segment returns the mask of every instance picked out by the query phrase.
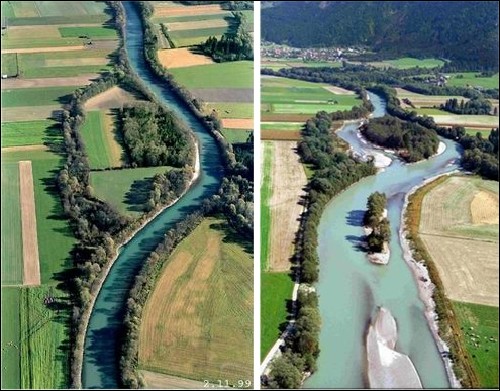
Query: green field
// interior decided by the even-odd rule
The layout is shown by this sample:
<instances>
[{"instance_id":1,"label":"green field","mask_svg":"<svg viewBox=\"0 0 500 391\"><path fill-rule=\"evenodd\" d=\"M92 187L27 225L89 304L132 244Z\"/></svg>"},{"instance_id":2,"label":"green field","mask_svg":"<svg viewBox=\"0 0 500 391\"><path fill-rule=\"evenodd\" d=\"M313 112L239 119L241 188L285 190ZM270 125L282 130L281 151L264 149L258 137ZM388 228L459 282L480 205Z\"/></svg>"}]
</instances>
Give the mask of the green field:
<instances>
[{"instance_id":1,"label":"green field","mask_svg":"<svg viewBox=\"0 0 500 391\"><path fill-rule=\"evenodd\" d=\"M285 130L294 131L301 130L304 126L305 124L301 122L277 122L275 123L261 123L261 130Z\"/></svg>"},{"instance_id":2,"label":"green field","mask_svg":"<svg viewBox=\"0 0 500 391\"><path fill-rule=\"evenodd\" d=\"M263 272L261 275L261 349L260 356L262 361L279 337L282 331L281 327L287 320L288 313L287 310L287 302L292 299L293 285L293 281L288 273L279 273Z\"/></svg>"},{"instance_id":3,"label":"green field","mask_svg":"<svg viewBox=\"0 0 500 391\"><path fill-rule=\"evenodd\" d=\"M52 120L37 120L35 121L11 122L2 122L2 147L26 145L31 145L52 144L62 141L62 132L58 123Z\"/></svg>"},{"instance_id":4,"label":"green field","mask_svg":"<svg viewBox=\"0 0 500 391\"><path fill-rule=\"evenodd\" d=\"M116 29L112 27L102 26L98 26L94 27L60 27L59 29L60 33L63 38L87 36L91 39L117 39L118 37Z\"/></svg>"},{"instance_id":5,"label":"green field","mask_svg":"<svg viewBox=\"0 0 500 391\"><path fill-rule=\"evenodd\" d=\"M55 2L39 1L16 1L14 2L9 2L16 17L43 17L64 16L79 15L77 16L94 15L103 15L106 8L105 2L87 1L76 1L66 2L62 7L60 3Z\"/></svg>"},{"instance_id":6,"label":"green field","mask_svg":"<svg viewBox=\"0 0 500 391\"><path fill-rule=\"evenodd\" d=\"M225 219L205 218L192 233L179 244L166 263L155 287L151 292L144 309L140 330L139 353L139 364L142 369L198 380L206 379L215 383L221 378L233 384L242 379L253 380L253 285L253 260L250 251L251 243L242 241L240 236L229 230Z\"/></svg>"},{"instance_id":7,"label":"green field","mask_svg":"<svg viewBox=\"0 0 500 391\"><path fill-rule=\"evenodd\" d=\"M23 280L23 263L22 248L21 223L19 185L19 168L17 162L3 162L4 156L2 156L1 173L1 187L2 191L1 204L1 229L2 233L1 238L1 284L22 284Z\"/></svg>"},{"instance_id":8,"label":"green field","mask_svg":"<svg viewBox=\"0 0 500 391\"><path fill-rule=\"evenodd\" d=\"M409 108L406 110L410 111L414 111L418 113L420 115L426 115L430 116L437 115L447 115L452 114L446 111L435 108L418 108L412 109L414 108Z\"/></svg>"},{"instance_id":9,"label":"green field","mask_svg":"<svg viewBox=\"0 0 500 391\"><path fill-rule=\"evenodd\" d=\"M296 59L275 59L263 58L261 68L269 68L275 70L286 68L301 67L319 68L324 67L330 67L337 68L342 66L342 64L338 62L314 61L303 61Z\"/></svg>"},{"instance_id":10,"label":"green field","mask_svg":"<svg viewBox=\"0 0 500 391\"><path fill-rule=\"evenodd\" d=\"M130 169L117 170L97 171L90 173L90 183L97 197L111 204L122 214L137 217L145 211L144 207L151 189L153 176L158 173L164 173L172 168L163 166L161 167L149 167Z\"/></svg>"},{"instance_id":11,"label":"green field","mask_svg":"<svg viewBox=\"0 0 500 391\"><path fill-rule=\"evenodd\" d=\"M466 72L464 73L455 73L447 74L449 77L447 85L452 86L464 86L469 85L473 87L478 86L489 89L499 89L499 75L498 73L491 77L476 77L476 75L480 75L480 73L470 72ZM456 77L460 75L463 77Z\"/></svg>"},{"instance_id":12,"label":"green field","mask_svg":"<svg viewBox=\"0 0 500 391\"><path fill-rule=\"evenodd\" d=\"M181 30L169 31L169 36L172 40L176 47L181 47L197 45L201 43L206 41L210 36L214 36L220 38L224 34L230 32L232 29L230 25L226 27L221 27L205 28L197 29Z\"/></svg>"},{"instance_id":13,"label":"green field","mask_svg":"<svg viewBox=\"0 0 500 391\"><path fill-rule=\"evenodd\" d=\"M188 22L223 19L226 18L232 18L232 14L227 11L221 11L221 13L213 14L189 15L179 16L165 17L161 17L153 16L150 20L154 23L161 23Z\"/></svg>"},{"instance_id":14,"label":"green field","mask_svg":"<svg viewBox=\"0 0 500 391\"><path fill-rule=\"evenodd\" d=\"M238 61L234 62L229 62L214 64L171 69L170 71L178 83L188 88L253 88L253 62L249 61Z\"/></svg>"},{"instance_id":15,"label":"green field","mask_svg":"<svg viewBox=\"0 0 500 391\"><path fill-rule=\"evenodd\" d=\"M69 346L62 341L67 340L69 332L69 310L59 311L59 306L63 308L69 305L67 297L60 291L44 286L33 288L23 288L21 294L21 308L20 312L21 326L21 387L25 389L57 389L66 388L68 384L69 363L67 357ZM55 297L58 301L51 306L44 305L44 299L49 296Z\"/></svg>"},{"instance_id":16,"label":"green field","mask_svg":"<svg viewBox=\"0 0 500 391\"><path fill-rule=\"evenodd\" d=\"M223 128L222 133L225 139L230 143L242 143L246 142L249 136L253 131L252 130L234 129L229 129Z\"/></svg>"},{"instance_id":17,"label":"green field","mask_svg":"<svg viewBox=\"0 0 500 391\"><path fill-rule=\"evenodd\" d=\"M262 142L264 158L263 160L262 175L261 198L261 270L266 271L269 269L269 252L270 240L271 214L269 204L272 194L272 188L271 175L273 155L273 142Z\"/></svg>"},{"instance_id":18,"label":"green field","mask_svg":"<svg viewBox=\"0 0 500 391\"><path fill-rule=\"evenodd\" d=\"M2 108L14 107L37 106L41 106L57 104L63 104L69 102L70 95L79 87L46 87L42 88L26 88L20 89L2 90Z\"/></svg>"},{"instance_id":19,"label":"green field","mask_svg":"<svg viewBox=\"0 0 500 391\"><path fill-rule=\"evenodd\" d=\"M388 60L383 62L397 68L402 69L406 69L415 67L426 68L431 68L440 67L444 65L444 61L436 59L424 59L422 60L414 58L402 58L395 60Z\"/></svg>"},{"instance_id":20,"label":"green field","mask_svg":"<svg viewBox=\"0 0 500 391\"><path fill-rule=\"evenodd\" d=\"M17 75L18 71L17 54L2 54L1 57L1 71L2 75L8 75L9 77L13 77Z\"/></svg>"},{"instance_id":21,"label":"green field","mask_svg":"<svg viewBox=\"0 0 500 391\"><path fill-rule=\"evenodd\" d=\"M205 111L210 114L214 108L219 115L219 118L253 118L253 103L224 102L218 102L216 103L207 103L207 107Z\"/></svg>"},{"instance_id":22,"label":"green field","mask_svg":"<svg viewBox=\"0 0 500 391\"><path fill-rule=\"evenodd\" d=\"M1 389L21 389L21 370L19 344L21 333L20 317L19 313L21 294L21 289L17 288L11 288L1 287L1 347L2 351L1 356L2 366ZM3 1L2 3L2 11L3 9ZM2 260L4 259L2 253Z\"/></svg>"},{"instance_id":23,"label":"green field","mask_svg":"<svg viewBox=\"0 0 500 391\"><path fill-rule=\"evenodd\" d=\"M31 160L33 173L35 196L37 231L41 276L42 284L57 284L56 275L69 266L69 254L72 248L74 241L68 222L63 217L63 212L61 202L55 187L56 176L61 167L62 161L61 157L49 151L31 151L27 152L10 152L2 154L3 164L12 164L22 160Z\"/></svg>"},{"instance_id":24,"label":"green field","mask_svg":"<svg viewBox=\"0 0 500 391\"><path fill-rule=\"evenodd\" d=\"M491 129L477 129L467 128L465 129L467 134L474 136L478 133L481 133L484 138L488 138L489 135L491 131Z\"/></svg>"},{"instance_id":25,"label":"green field","mask_svg":"<svg viewBox=\"0 0 500 391\"><path fill-rule=\"evenodd\" d=\"M117 162L119 161L123 152L122 150L118 151L120 156L113 155L113 152L105 132L110 131L105 129L104 117L105 115L103 111L91 111L86 114L85 122L81 128L80 132L84 141L86 152L88 156L91 169L101 169L121 166Z\"/></svg>"},{"instance_id":26,"label":"green field","mask_svg":"<svg viewBox=\"0 0 500 391\"><path fill-rule=\"evenodd\" d=\"M499 345L498 341L499 335L499 308L490 306L459 302L453 302L454 309L459 320L466 342L466 347L479 378L482 388L498 388L499 384L499 373L498 369L499 361ZM490 341L491 337L496 341Z\"/></svg>"}]
</instances>

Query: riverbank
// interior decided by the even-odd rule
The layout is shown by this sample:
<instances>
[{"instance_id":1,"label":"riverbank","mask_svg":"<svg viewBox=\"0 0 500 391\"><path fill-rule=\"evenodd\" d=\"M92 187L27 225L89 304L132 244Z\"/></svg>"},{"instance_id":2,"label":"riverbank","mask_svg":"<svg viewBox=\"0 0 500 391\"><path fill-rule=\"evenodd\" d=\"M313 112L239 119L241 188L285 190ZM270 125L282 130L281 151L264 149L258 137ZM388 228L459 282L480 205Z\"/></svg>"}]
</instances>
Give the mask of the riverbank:
<instances>
[{"instance_id":1,"label":"riverbank","mask_svg":"<svg viewBox=\"0 0 500 391\"><path fill-rule=\"evenodd\" d=\"M116 247L114 257L110 260L106 264L97 280L97 285L94 286L91 292L92 296L89 305L85 310L81 317L81 323L83 330L78 335L78 339L75 345L83 347L77 350L82 353L73 359L73 365L79 369L78 377L79 383L75 384L75 388L82 389L82 380L83 362L85 354L85 340L87 336L88 327L91 315L103 284L106 280L109 273L119 256L122 248L147 225L153 220L167 209L179 201L198 179L201 171L200 156L199 146L196 140L195 145L196 152L193 176L183 193L176 199L162 207L144 220L138 228L125 237L121 244Z\"/></svg>"},{"instance_id":2,"label":"riverbank","mask_svg":"<svg viewBox=\"0 0 500 391\"><path fill-rule=\"evenodd\" d=\"M447 301L439 276L435 270L432 277L428 267L434 267L430 261L430 257L426 256L425 262L421 261L417 261L415 253L415 242L417 233L410 226L410 214L409 209L410 199L420 190L430 183L442 177L451 175L459 171L457 170L451 172L437 175L412 188L405 196L401 217L401 222L399 235L404 259L409 266L415 278L420 297L425 306L425 310L424 314L441 356L444 363L449 383L452 388L461 388L462 385L455 374L454 368L454 364L449 354L451 349L440 335L440 326L439 321L448 323L450 315L446 307L439 310L435 298L439 296L439 300L443 302ZM418 227L419 221L419 212L420 204L414 207L417 209L418 221L412 221L412 225ZM453 324L447 324L448 327L453 327ZM451 338L456 338L452 333ZM418 256L422 259L422 253Z\"/></svg>"}]
</instances>

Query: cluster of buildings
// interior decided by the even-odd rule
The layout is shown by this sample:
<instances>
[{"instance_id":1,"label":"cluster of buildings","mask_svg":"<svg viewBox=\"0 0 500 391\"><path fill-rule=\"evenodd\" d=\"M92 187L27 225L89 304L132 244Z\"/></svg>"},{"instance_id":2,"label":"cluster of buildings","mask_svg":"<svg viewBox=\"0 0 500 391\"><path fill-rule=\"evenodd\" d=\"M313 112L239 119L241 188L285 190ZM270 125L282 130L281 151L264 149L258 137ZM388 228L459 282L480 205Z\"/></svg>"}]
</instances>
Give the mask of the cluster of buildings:
<instances>
[{"instance_id":1,"label":"cluster of buildings","mask_svg":"<svg viewBox=\"0 0 500 391\"><path fill-rule=\"evenodd\" d=\"M343 48L339 47L319 48L314 47L298 48L266 42L262 42L261 47L261 54L264 58L289 59L296 59L304 61L343 61L346 56L364 53L364 50L356 47L347 47Z\"/></svg>"}]
</instances>

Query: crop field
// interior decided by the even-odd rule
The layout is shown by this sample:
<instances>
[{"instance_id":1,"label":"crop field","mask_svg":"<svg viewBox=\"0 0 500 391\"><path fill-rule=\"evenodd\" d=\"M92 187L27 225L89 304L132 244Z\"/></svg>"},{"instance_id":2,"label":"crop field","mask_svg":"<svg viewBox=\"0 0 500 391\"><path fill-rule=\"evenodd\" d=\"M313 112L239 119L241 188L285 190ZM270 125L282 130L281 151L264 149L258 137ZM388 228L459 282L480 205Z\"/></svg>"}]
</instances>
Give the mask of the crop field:
<instances>
[{"instance_id":1,"label":"crop field","mask_svg":"<svg viewBox=\"0 0 500 391\"><path fill-rule=\"evenodd\" d=\"M17 162L5 162L2 153L1 176L1 187L2 191L1 204L1 229L2 233L1 238L1 281L2 285L6 284L13 285L22 284L23 278L23 263L20 208L19 189L19 170Z\"/></svg>"},{"instance_id":2,"label":"crop field","mask_svg":"<svg viewBox=\"0 0 500 391\"><path fill-rule=\"evenodd\" d=\"M146 203L149 192L152 188L152 179L156 173L164 173L173 168L164 166L158 167L144 167L131 169L96 171L90 173L90 183L95 192L95 196L113 205L121 214L137 217L145 211L144 207Z\"/></svg>"},{"instance_id":3,"label":"crop field","mask_svg":"<svg viewBox=\"0 0 500 391\"><path fill-rule=\"evenodd\" d=\"M478 132L481 133L484 138L487 138L489 135L491 131L491 129L479 128L473 129L475 128L466 128L466 133L470 135L475 136Z\"/></svg>"},{"instance_id":4,"label":"crop field","mask_svg":"<svg viewBox=\"0 0 500 391\"><path fill-rule=\"evenodd\" d=\"M341 89L321 83L314 83L298 80L275 77L261 77L262 106L261 113L263 122L273 122L272 126L264 125L262 129L276 131L280 130L300 130L298 123L303 123L317 112L322 110L330 112L348 110L361 103L360 99L350 91ZM277 122L283 122L285 127L281 129ZM296 123L288 126L287 122Z\"/></svg>"},{"instance_id":5,"label":"crop field","mask_svg":"<svg viewBox=\"0 0 500 391\"><path fill-rule=\"evenodd\" d=\"M456 125L467 127L481 127L490 129L499 126L499 117L490 115L461 115L447 114L445 115L432 115L436 124L441 125L453 126Z\"/></svg>"},{"instance_id":6,"label":"crop field","mask_svg":"<svg viewBox=\"0 0 500 391\"><path fill-rule=\"evenodd\" d=\"M15 54L2 54L1 57L1 71L2 75L7 75L10 77L16 76L18 73L18 64L17 55Z\"/></svg>"},{"instance_id":7,"label":"crop field","mask_svg":"<svg viewBox=\"0 0 500 391\"><path fill-rule=\"evenodd\" d=\"M288 273L283 273L263 272L261 275L261 348L260 356L262 361L263 360L282 332L282 327L287 321L288 313L287 308L292 296L293 286L293 281Z\"/></svg>"},{"instance_id":8,"label":"crop field","mask_svg":"<svg viewBox=\"0 0 500 391\"><path fill-rule=\"evenodd\" d=\"M499 315L499 308L497 307L459 302L453 302L454 309L462 328L466 343L466 348L471 358L472 363L479 377L482 388L498 388L499 383L498 361Z\"/></svg>"},{"instance_id":9,"label":"crop field","mask_svg":"<svg viewBox=\"0 0 500 391\"><path fill-rule=\"evenodd\" d=\"M447 295L453 300L498 306L498 262L499 252L498 248L499 216L498 196L499 192L498 181L486 181L479 178L452 176L424 196L421 213L420 234L440 273Z\"/></svg>"},{"instance_id":10,"label":"crop field","mask_svg":"<svg viewBox=\"0 0 500 391\"><path fill-rule=\"evenodd\" d=\"M455 73L447 74L449 78L446 85L455 86L468 86L474 87L479 86L488 89L499 89L499 75L498 73L490 77L480 77L480 73L470 72L466 72L464 73Z\"/></svg>"},{"instance_id":11,"label":"crop field","mask_svg":"<svg viewBox=\"0 0 500 391\"><path fill-rule=\"evenodd\" d=\"M269 271L269 256L271 241L270 235L271 231L271 213L269 204L272 194L272 163L274 159L274 144L271 142L261 142L262 150L263 151L262 156L263 157L261 167L262 172L261 195L261 231L261 270L265 271Z\"/></svg>"},{"instance_id":12,"label":"crop field","mask_svg":"<svg viewBox=\"0 0 500 391\"><path fill-rule=\"evenodd\" d=\"M249 61L236 61L217 64L195 66L184 68L180 68L172 69L171 72L177 81L188 89L195 88L253 88L253 62Z\"/></svg>"},{"instance_id":13,"label":"crop field","mask_svg":"<svg viewBox=\"0 0 500 391\"><path fill-rule=\"evenodd\" d=\"M188 389L192 390L199 389L206 387L206 383L199 381L172 376L167 375L148 371L140 371L140 372L144 379L147 389L159 389L163 390L178 389ZM218 389L222 387L217 386Z\"/></svg>"},{"instance_id":14,"label":"crop field","mask_svg":"<svg viewBox=\"0 0 500 391\"><path fill-rule=\"evenodd\" d=\"M299 131L304 127L305 123L303 122L261 122L261 130L268 130L289 131Z\"/></svg>"},{"instance_id":15,"label":"crop field","mask_svg":"<svg viewBox=\"0 0 500 391\"><path fill-rule=\"evenodd\" d=\"M68 338L69 317L68 312L58 310L58 308L67 305L68 299L60 291L46 287L24 288L21 292L20 319L21 338L20 342L21 362L21 388L30 389L55 389L67 387L68 362L65 354L61 354L61 350L68 350L63 345L63 341ZM45 305L44 300L47 296L56 297L56 303L51 306Z\"/></svg>"},{"instance_id":16,"label":"crop field","mask_svg":"<svg viewBox=\"0 0 500 391\"><path fill-rule=\"evenodd\" d=\"M253 130L235 129L223 128L222 133L225 139L230 143L243 143L247 141L249 137Z\"/></svg>"},{"instance_id":17,"label":"crop field","mask_svg":"<svg viewBox=\"0 0 500 391\"><path fill-rule=\"evenodd\" d=\"M2 122L2 147L16 146L21 145L34 145L47 143L50 144L57 143L62 141L62 131L59 124L57 122L50 120L38 120L36 121L8 122Z\"/></svg>"},{"instance_id":18,"label":"crop field","mask_svg":"<svg viewBox=\"0 0 500 391\"><path fill-rule=\"evenodd\" d=\"M426 68L431 68L440 67L444 65L444 61L437 59L427 59L405 58L401 58L396 60L391 60L383 61L393 67L400 69L406 69L415 67Z\"/></svg>"},{"instance_id":19,"label":"crop field","mask_svg":"<svg viewBox=\"0 0 500 391\"><path fill-rule=\"evenodd\" d=\"M130 104L142 100L138 97L118 86L115 86L93 97L86 101L85 108L87 111L120 108L127 104Z\"/></svg>"},{"instance_id":20,"label":"crop field","mask_svg":"<svg viewBox=\"0 0 500 391\"><path fill-rule=\"evenodd\" d=\"M305 195L304 189L307 184L307 179L296 150L297 143L293 141L273 141L274 149L271 172L272 182L272 189L269 204L271 221L270 228L269 267L271 271L288 271L291 266L290 259L294 250L295 235L299 228L300 217L304 207L299 203Z\"/></svg>"},{"instance_id":21,"label":"crop field","mask_svg":"<svg viewBox=\"0 0 500 391\"><path fill-rule=\"evenodd\" d=\"M158 51L158 57L161 64L168 69L179 68L201 65L213 64L214 62L211 57L206 56L202 54L195 53L189 48L183 47L185 48L176 48L161 50Z\"/></svg>"},{"instance_id":22,"label":"crop field","mask_svg":"<svg viewBox=\"0 0 500 391\"><path fill-rule=\"evenodd\" d=\"M32 162L33 177L35 194L36 215L38 243L42 284L55 284L54 275L65 269L69 263L69 253L74 243L74 239L67 221L63 217L62 207L59 196L56 192L55 174L61 169L61 157L49 151L30 151L28 155L26 152L10 152L2 154L3 164L16 164L21 160L29 158Z\"/></svg>"},{"instance_id":23,"label":"crop field","mask_svg":"<svg viewBox=\"0 0 500 391\"><path fill-rule=\"evenodd\" d=\"M85 27L60 27L59 29L60 35L64 38L84 36L87 36L91 39L118 39L117 32L115 28L106 26L89 26Z\"/></svg>"},{"instance_id":24,"label":"crop field","mask_svg":"<svg viewBox=\"0 0 500 391\"><path fill-rule=\"evenodd\" d=\"M253 118L253 103L225 102L218 102L216 103L207 103L205 111L207 113L211 113L214 109L218 114L220 118L231 118L235 119L246 118Z\"/></svg>"},{"instance_id":25,"label":"crop field","mask_svg":"<svg viewBox=\"0 0 500 391\"><path fill-rule=\"evenodd\" d=\"M417 108L438 106L445 103L449 99L457 99L459 102L463 99L465 103L469 99L462 96L431 95L425 95L416 93L400 88L396 88L397 95L399 99L408 98Z\"/></svg>"},{"instance_id":26,"label":"crop field","mask_svg":"<svg viewBox=\"0 0 500 391\"><path fill-rule=\"evenodd\" d=\"M243 242L227 229L226 223L221 219L207 218L185 239L178 246L163 269L161 276L144 309L140 332L139 355L139 364L142 369L197 380L208 380L214 383L219 379L227 379L231 385L242 379L253 379L253 263L251 254L244 249L251 245Z\"/></svg>"},{"instance_id":27,"label":"crop field","mask_svg":"<svg viewBox=\"0 0 500 391\"><path fill-rule=\"evenodd\" d=\"M34 106L41 106L58 104L60 105L68 102L70 94L72 94L78 87L46 87L44 88L28 88L22 89L2 90L2 106L7 108L11 107Z\"/></svg>"},{"instance_id":28,"label":"crop field","mask_svg":"<svg viewBox=\"0 0 500 391\"><path fill-rule=\"evenodd\" d=\"M85 122L81 129L81 133L89 160L91 169L99 169L117 167L122 166L122 157L124 153L123 149L116 139L117 136L115 132L111 114L103 111L88 111Z\"/></svg>"},{"instance_id":29,"label":"crop field","mask_svg":"<svg viewBox=\"0 0 500 391\"><path fill-rule=\"evenodd\" d=\"M21 370L19 349L20 349L19 343L21 334L20 316L19 312L21 297L21 289L10 287L1 287L1 356L2 366L1 389L21 389ZM3 269L2 271L2 284L3 282ZM4 259L2 253L2 260Z\"/></svg>"},{"instance_id":30,"label":"crop field","mask_svg":"<svg viewBox=\"0 0 500 391\"><path fill-rule=\"evenodd\" d=\"M102 15L106 7L105 3L93 1L75 1L69 2L62 7L59 3L55 2L35 1L27 1L17 2L9 2L12 9L12 15L7 15L21 18L25 17L36 18L63 16L69 16L76 15L80 16L91 15Z\"/></svg>"}]
</instances>

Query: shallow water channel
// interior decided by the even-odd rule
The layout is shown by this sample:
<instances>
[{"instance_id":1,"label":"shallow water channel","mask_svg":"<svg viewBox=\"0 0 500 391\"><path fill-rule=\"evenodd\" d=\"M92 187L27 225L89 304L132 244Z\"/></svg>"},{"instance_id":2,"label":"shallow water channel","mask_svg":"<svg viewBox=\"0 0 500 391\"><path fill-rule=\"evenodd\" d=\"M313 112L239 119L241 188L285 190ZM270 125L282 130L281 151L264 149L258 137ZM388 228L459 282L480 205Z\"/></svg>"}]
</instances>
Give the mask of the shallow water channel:
<instances>
[{"instance_id":1,"label":"shallow water channel","mask_svg":"<svg viewBox=\"0 0 500 391\"><path fill-rule=\"evenodd\" d=\"M396 350L410 357L421 379L424 388L445 388L449 386L443 362L424 315L424 304L420 299L415 279L403 256L399 235L401 216L406 193L430 177L457 169L460 155L459 145L449 140L441 139L447 145L445 152L426 161L408 165L394 158L392 164L382 172L362 180L331 200L324 211L318 230L318 250L320 261L320 279L316 286L319 297L319 306L322 322L320 337L320 353L317 372L305 382L304 388L362 388L368 386L366 372L367 367L365 342L368 324L380 305L389 309L396 320L399 334ZM388 216L391 226L390 259L388 265L375 265L369 262L365 254L357 248L363 235L362 220L368 196L375 191L386 193L388 200ZM370 152L370 146L357 138L357 124L344 126L337 134L351 145L356 153ZM371 92L370 97L376 108L374 117L385 115L385 101Z\"/></svg>"},{"instance_id":2,"label":"shallow water channel","mask_svg":"<svg viewBox=\"0 0 500 391\"><path fill-rule=\"evenodd\" d=\"M128 297L128 293L136 275L150 252L154 250L163 237L164 233L201 204L202 200L217 191L222 177L223 170L218 146L213 138L199 121L161 80L155 77L147 66L143 54L143 35L141 21L135 7L129 2L123 2L126 12L126 47L130 64L149 89L194 132L198 140L201 170L199 179L178 202L164 211L137 233L122 249L101 289L91 316L85 341L82 381L83 388L117 388L119 379L118 355L119 349L119 336L122 329L125 303Z\"/></svg>"}]
</instances>

